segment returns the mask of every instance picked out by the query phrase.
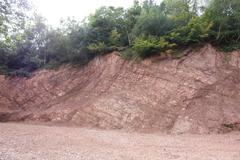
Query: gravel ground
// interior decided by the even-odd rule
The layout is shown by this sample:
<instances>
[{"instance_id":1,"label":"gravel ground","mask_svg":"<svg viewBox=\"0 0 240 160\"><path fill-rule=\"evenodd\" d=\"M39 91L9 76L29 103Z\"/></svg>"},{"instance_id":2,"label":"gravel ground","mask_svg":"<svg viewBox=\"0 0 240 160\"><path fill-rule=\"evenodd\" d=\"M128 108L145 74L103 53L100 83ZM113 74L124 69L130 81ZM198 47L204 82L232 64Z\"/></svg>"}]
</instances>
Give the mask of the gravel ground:
<instances>
[{"instance_id":1,"label":"gravel ground","mask_svg":"<svg viewBox=\"0 0 240 160\"><path fill-rule=\"evenodd\" d=\"M0 123L0 160L240 160L240 133L234 133L223 135L173 135L151 134L127 133L115 131L104 131L81 128L77 128L35 125L4 123Z\"/></svg>"}]
</instances>

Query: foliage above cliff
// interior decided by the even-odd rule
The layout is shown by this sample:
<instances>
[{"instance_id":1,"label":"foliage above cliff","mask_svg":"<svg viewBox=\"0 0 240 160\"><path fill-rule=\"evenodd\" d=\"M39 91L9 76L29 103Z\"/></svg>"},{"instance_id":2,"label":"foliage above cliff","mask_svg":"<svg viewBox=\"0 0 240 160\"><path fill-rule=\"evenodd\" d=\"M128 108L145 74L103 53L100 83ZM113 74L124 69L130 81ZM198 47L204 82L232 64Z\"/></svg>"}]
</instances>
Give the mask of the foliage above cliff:
<instances>
[{"instance_id":1,"label":"foliage above cliff","mask_svg":"<svg viewBox=\"0 0 240 160\"><path fill-rule=\"evenodd\" d=\"M1 0L0 5L0 72L25 71L32 71L40 67L55 66L65 63L85 64L95 56L99 54L106 53L116 50L124 50L128 47L127 52L123 51L126 57L143 58L153 54L160 54L164 52L170 53L179 47L200 43L210 42L222 46L226 46L226 50L238 49L240 45L240 0L211 0L207 2L200 0L165 0L158 4L153 0L146 0L142 2L135 0L134 5L127 9L110 7L102 7L98 9L83 22L70 19L63 21L61 27L54 29L47 25L43 17L36 14L30 17L23 12L30 9L28 2L20 0Z\"/></svg>"}]
</instances>

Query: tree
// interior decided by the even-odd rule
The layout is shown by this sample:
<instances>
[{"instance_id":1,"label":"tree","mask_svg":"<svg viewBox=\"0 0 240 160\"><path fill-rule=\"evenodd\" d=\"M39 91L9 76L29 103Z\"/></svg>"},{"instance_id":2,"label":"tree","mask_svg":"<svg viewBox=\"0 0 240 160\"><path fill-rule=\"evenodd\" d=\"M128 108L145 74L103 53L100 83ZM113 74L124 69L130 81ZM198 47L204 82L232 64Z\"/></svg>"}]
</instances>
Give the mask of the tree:
<instances>
[{"instance_id":1,"label":"tree","mask_svg":"<svg viewBox=\"0 0 240 160\"><path fill-rule=\"evenodd\" d=\"M30 7L27 0L1 0L0 3L0 72L5 72L7 69L7 63L10 55L14 54L16 50L16 46L15 43L21 39L18 33L24 29L24 25L27 19L25 12L29 10L31 8Z\"/></svg>"},{"instance_id":2,"label":"tree","mask_svg":"<svg viewBox=\"0 0 240 160\"><path fill-rule=\"evenodd\" d=\"M46 58L47 54L44 49L44 47L46 43L46 34L48 30L48 28L44 21L44 20L45 19L38 15L35 15L33 19L30 21L28 21L28 23L25 28L23 33L19 33L20 38L17 38L14 45L16 48L14 52L9 56L7 64L10 69L15 69L19 70L32 71L46 64Z\"/></svg>"},{"instance_id":3,"label":"tree","mask_svg":"<svg viewBox=\"0 0 240 160\"><path fill-rule=\"evenodd\" d=\"M118 39L118 40L117 44L123 46L127 44L128 43L127 38L127 28L124 20L124 16L125 12L123 8L106 7L102 7L96 11L95 14L90 16L89 18L90 36L89 34L92 43L96 43L101 42L107 44L112 44L112 42L110 42L111 38L110 39L112 32L116 32L121 35Z\"/></svg>"},{"instance_id":4,"label":"tree","mask_svg":"<svg viewBox=\"0 0 240 160\"><path fill-rule=\"evenodd\" d=\"M166 34L171 30L173 29L173 24L171 20L164 14L160 7L156 5L151 2L151 6L147 6L143 7L146 9L142 9L140 16L138 17L133 29L132 32L133 37L138 37L139 35L147 37L148 36L161 36Z\"/></svg>"},{"instance_id":5,"label":"tree","mask_svg":"<svg viewBox=\"0 0 240 160\"><path fill-rule=\"evenodd\" d=\"M212 0L209 6L206 11L205 15L207 19L213 22L213 29L212 35L217 38L215 39L221 43L238 43L240 40L240 1L238 0Z\"/></svg>"},{"instance_id":6,"label":"tree","mask_svg":"<svg viewBox=\"0 0 240 160\"><path fill-rule=\"evenodd\" d=\"M240 0L164 0L159 5L153 0L145 0L141 3L137 0L134 1L134 5L128 9L109 7L101 7L85 21L80 22L73 19L62 20L61 27L54 29L45 23L44 18L36 14L30 18L23 12L30 8L26 0L0 0L0 72L24 71L32 71L40 67L44 67L48 66L52 67L60 65L64 63L85 64L89 62L92 58L100 53L108 53L114 50L122 50L127 49L123 56L135 58L144 58L151 55L164 52L171 53L173 49L177 49L177 47L188 46L194 43L211 42L213 41L221 46L233 44L238 47L231 47L235 49L240 48ZM209 1L209 3L204 2Z\"/></svg>"},{"instance_id":7,"label":"tree","mask_svg":"<svg viewBox=\"0 0 240 160\"><path fill-rule=\"evenodd\" d=\"M128 45L131 46L132 42L132 38L130 34L132 31L141 13L142 7L140 5L139 1L135 0L134 3L134 5L125 12L125 18L126 30L128 41Z\"/></svg>"},{"instance_id":8,"label":"tree","mask_svg":"<svg viewBox=\"0 0 240 160\"><path fill-rule=\"evenodd\" d=\"M4 0L0 1L0 41L2 41L6 40L10 37L9 33L11 33L15 32L19 29L23 29L25 22L27 17L25 13L28 9L29 11L30 6L27 0Z\"/></svg>"}]
</instances>

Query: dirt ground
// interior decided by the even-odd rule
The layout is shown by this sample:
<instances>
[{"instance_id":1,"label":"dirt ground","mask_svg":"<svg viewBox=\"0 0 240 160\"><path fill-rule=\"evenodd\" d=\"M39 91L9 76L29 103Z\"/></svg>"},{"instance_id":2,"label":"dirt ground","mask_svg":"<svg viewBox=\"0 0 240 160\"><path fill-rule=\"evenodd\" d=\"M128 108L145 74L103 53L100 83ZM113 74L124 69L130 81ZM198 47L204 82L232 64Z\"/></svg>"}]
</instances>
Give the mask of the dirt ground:
<instances>
[{"instance_id":1,"label":"dirt ground","mask_svg":"<svg viewBox=\"0 0 240 160\"><path fill-rule=\"evenodd\" d=\"M153 134L128 133L115 131L108 131L94 130L82 128L77 128L35 125L6 123L0 123L0 160L240 160L240 133L235 133L220 135L175 135Z\"/></svg>"}]
</instances>

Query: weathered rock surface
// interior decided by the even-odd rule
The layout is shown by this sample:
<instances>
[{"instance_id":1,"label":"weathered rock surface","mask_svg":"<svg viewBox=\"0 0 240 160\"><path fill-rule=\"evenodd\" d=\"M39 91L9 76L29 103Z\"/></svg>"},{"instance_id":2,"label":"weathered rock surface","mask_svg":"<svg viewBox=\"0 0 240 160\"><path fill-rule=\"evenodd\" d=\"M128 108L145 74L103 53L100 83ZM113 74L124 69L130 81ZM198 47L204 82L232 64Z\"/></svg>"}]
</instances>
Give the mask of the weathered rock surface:
<instances>
[{"instance_id":1,"label":"weathered rock surface","mask_svg":"<svg viewBox=\"0 0 240 160\"><path fill-rule=\"evenodd\" d=\"M10 79L0 76L0 121L26 121L49 122L67 123L87 127L95 127L105 129L120 129L144 132L192 133L221 133L240 129L240 52L235 52L226 55L216 50L209 44L204 47L199 49L185 51L187 55L179 59L167 59L163 60L157 57L150 58L141 62L131 62L123 60L116 52L94 60L81 69L68 66L64 66L56 71L43 70L35 73L31 78L16 78Z\"/></svg>"}]
</instances>

